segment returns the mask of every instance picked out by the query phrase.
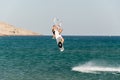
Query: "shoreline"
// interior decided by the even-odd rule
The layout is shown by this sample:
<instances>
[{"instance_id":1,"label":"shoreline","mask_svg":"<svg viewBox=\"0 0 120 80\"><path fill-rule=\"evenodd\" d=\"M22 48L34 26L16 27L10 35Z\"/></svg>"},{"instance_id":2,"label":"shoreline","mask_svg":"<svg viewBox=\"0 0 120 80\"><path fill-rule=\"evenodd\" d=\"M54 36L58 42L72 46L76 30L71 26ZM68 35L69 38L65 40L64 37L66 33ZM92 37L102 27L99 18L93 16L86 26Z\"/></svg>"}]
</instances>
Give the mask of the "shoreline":
<instances>
[{"instance_id":1,"label":"shoreline","mask_svg":"<svg viewBox=\"0 0 120 80\"><path fill-rule=\"evenodd\" d=\"M33 31L21 28L15 27L15 26L4 22L0 22L0 36L31 36L42 35L36 32L33 32Z\"/></svg>"}]
</instances>

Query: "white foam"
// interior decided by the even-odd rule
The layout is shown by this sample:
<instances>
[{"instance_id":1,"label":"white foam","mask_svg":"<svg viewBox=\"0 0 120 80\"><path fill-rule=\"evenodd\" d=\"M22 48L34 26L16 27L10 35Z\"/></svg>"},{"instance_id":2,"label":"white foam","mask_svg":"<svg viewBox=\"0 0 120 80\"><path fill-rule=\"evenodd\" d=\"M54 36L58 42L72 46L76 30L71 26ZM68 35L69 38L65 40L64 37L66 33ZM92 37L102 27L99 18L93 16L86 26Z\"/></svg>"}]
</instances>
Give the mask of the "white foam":
<instances>
[{"instance_id":1,"label":"white foam","mask_svg":"<svg viewBox=\"0 0 120 80\"><path fill-rule=\"evenodd\" d=\"M85 73L91 73L104 72L116 72L120 73L120 67L116 67L102 66L98 66L93 63L89 62L87 63L82 65L76 66L72 68L73 71L77 71Z\"/></svg>"}]
</instances>

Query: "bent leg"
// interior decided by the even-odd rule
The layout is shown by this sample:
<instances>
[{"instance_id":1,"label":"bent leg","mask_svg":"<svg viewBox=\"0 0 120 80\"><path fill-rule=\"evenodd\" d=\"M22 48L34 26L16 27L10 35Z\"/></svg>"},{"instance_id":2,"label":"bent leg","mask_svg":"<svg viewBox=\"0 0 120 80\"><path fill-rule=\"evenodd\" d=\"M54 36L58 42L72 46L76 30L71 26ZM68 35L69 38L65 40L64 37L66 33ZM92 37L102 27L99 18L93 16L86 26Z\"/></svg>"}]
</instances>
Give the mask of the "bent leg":
<instances>
[{"instance_id":1,"label":"bent leg","mask_svg":"<svg viewBox=\"0 0 120 80\"><path fill-rule=\"evenodd\" d=\"M64 39L63 37L61 42L62 42L63 45L64 41Z\"/></svg>"}]
</instances>

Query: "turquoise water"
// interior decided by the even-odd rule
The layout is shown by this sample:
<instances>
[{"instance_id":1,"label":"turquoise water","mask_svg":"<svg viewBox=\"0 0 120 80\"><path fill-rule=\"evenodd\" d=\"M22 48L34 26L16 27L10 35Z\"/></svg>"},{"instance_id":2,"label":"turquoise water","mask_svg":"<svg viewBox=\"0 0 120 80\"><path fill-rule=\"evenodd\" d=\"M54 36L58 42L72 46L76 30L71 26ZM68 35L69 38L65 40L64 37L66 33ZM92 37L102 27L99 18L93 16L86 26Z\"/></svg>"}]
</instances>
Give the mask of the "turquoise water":
<instances>
[{"instance_id":1,"label":"turquoise water","mask_svg":"<svg viewBox=\"0 0 120 80\"><path fill-rule=\"evenodd\" d=\"M120 78L120 37L110 37L98 36L100 37L94 36L85 36L87 37L81 36L64 36L65 41L64 45L65 49L63 52L60 52L56 44L56 43L55 39L54 41L51 36L19 36L17 37L14 36L10 37L0 37L0 80L119 80Z\"/></svg>"}]
</instances>

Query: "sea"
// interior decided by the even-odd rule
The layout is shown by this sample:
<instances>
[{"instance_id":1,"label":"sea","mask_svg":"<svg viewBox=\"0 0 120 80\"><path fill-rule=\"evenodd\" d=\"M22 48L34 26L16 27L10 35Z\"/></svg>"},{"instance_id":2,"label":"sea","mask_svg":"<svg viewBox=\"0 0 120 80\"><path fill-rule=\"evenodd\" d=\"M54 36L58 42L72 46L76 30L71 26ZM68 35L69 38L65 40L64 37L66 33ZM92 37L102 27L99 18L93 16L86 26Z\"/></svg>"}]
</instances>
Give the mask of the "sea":
<instances>
[{"instance_id":1,"label":"sea","mask_svg":"<svg viewBox=\"0 0 120 80\"><path fill-rule=\"evenodd\" d=\"M120 36L63 36L65 40L64 45L65 51L61 52L58 47L55 39L52 39L52 36L2 36L4 37L0 37L0 80L120 80Z\"/></svg>"}]
</instances>

